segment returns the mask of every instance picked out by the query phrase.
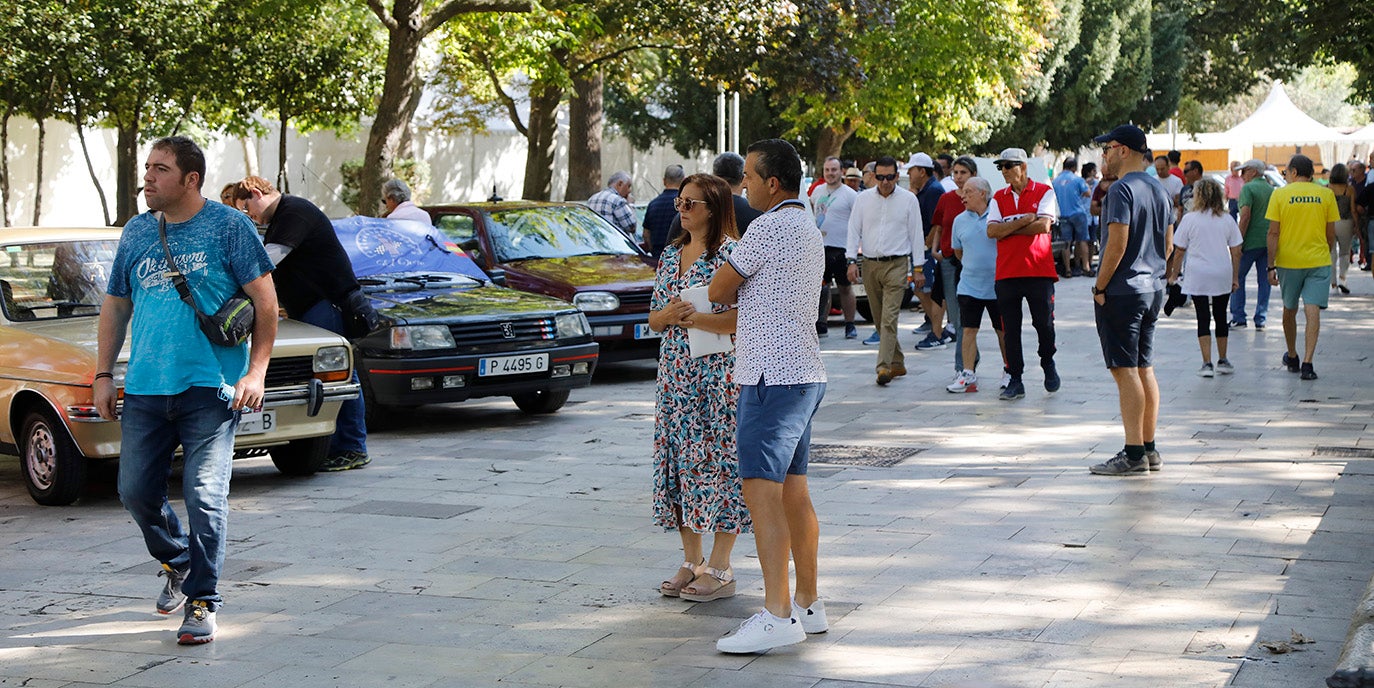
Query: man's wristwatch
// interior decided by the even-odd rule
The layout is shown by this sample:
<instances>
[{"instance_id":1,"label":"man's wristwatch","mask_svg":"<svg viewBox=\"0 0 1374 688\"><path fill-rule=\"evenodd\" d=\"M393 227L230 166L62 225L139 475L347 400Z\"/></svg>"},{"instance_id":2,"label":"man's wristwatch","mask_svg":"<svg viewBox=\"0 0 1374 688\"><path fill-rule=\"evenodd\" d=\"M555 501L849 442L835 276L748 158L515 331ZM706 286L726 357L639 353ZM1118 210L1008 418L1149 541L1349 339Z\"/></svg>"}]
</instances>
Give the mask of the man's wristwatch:
<instances>
[{"instance_id":1,"label":"man's wristwatch","mask_svg":"<svg viewBox=\"0 0 1374 688\"><path fill-rule=\"evenodd\" d=\"M1106 294L1104 289L1099 289L1096 285L1092 285L1091 292L1093 296L1102 295Z\"/></svg>"},{"instance_id":2,"label":"man's wristwatch","mask_svg":"<svg viewBox=\"0 0 1374 688\"><path fill-rule=\"evenodd\" d=\"M1278 268L1275 266L1271 266L1267 268L1267 272L1273 272L1277 271Z\"/></svg>"}]
</instances>

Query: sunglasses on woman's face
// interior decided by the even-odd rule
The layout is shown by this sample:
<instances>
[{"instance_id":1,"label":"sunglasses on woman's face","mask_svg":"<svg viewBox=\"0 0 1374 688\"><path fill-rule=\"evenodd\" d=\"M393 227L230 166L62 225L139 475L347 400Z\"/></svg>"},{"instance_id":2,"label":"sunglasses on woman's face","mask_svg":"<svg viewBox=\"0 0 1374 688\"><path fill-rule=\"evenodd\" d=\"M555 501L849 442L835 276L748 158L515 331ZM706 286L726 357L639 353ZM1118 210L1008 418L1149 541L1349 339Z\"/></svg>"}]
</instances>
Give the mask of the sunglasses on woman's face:
<instances>
[{"instance_id":1,"label":"sunglasses on woman's face","mask_svg":"<svg viewBox=\"0 0 1374 688\"><path fill-rule=\"evenodd\" d=\"M679 196L674 201L674 208L680 212L687 212L697 204L706 204L706 200L692 199Z\"/></svg>"},{"instance_id":2,"label":"sunglasses on woman's face","mask_svg":"<svg viewBox=\"0 0 1374 688\"><path fill-rule=\"evenodd\" d=\"M898 174L893 173L891 174L875 174L875 178L879 181L892 181L898 179Z\"/></svg>"}]
</instances>

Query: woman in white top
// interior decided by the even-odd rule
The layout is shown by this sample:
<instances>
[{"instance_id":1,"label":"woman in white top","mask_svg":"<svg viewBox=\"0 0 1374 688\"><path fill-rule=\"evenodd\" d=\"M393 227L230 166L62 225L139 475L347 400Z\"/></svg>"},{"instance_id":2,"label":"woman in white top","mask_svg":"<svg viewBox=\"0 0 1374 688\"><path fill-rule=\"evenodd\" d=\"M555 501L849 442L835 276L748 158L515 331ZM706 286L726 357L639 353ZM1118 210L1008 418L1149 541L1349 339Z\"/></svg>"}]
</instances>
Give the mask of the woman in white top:
<instances>
[{"instance_id":1,"label":"woman in white top","mask_svg":"<svg viewBox=\"0 0 1374 688\"><path fill-rule=\"evenodd\" d=\"M1239 263L1243 240L1236 221L1227 213L1225 191L1221 184L1210 178L1205 177L1195 182L1190 211L1182 218L1174 235L1175 250L1167 272L1167 279L1170 284L1177 282L1181 271L1183 293L1191 296L1196 310L1198 324L1197 331L1203 364L1197 374L1203 377L1213 377L1215 373L1230 374L1234 369L1227 358L1227 309L1230 295L1237 287ZM1211 332L1209 326L1209 318L1215 321L1218 359L1214 370L1211 358Z\"/></svg>"}]
</instances>

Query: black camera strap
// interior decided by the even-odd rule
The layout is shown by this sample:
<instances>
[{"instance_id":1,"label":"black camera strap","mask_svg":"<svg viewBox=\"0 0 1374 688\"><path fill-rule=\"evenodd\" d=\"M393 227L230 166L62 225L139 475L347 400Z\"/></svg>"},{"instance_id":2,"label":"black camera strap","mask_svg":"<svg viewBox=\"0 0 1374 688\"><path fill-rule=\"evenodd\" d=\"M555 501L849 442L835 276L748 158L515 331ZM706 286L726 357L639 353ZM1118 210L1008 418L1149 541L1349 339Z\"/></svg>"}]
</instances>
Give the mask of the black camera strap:
<instances>
[{"instance_id":1,"label":"black camera strap","mask_svg":"<svg viewBox=\"0 0 1374 688\"><path fill-rule=\"evenodd\" d=\"M176 264L167 241L165 215L159 211L158 216L159 220L158 229L168 268L166 275L170 278L181 300L192 308L199 318L202 314L190 289L184 274L180 271Z\"/></svg>"}]
</instances>

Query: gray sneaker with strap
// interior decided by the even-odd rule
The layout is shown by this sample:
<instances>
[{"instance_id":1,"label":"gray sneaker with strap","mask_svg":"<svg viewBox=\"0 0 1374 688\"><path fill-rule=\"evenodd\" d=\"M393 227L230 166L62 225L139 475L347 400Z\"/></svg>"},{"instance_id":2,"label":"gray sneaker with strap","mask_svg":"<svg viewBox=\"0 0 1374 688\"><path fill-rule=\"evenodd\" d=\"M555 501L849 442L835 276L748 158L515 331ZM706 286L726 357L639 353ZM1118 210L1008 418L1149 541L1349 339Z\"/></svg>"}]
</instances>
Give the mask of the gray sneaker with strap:
<instances>
[{"instance_id":1,"label":"gray sneaker with strap","mask_svg":"<svg viewBox=\"0 0 1374 688\"><path fill-rule=\"evenodd\" d=\"M1092 474L1114 476L1132 476L1147 475L1149 470L1147 461L1143 458L1132 461L1123 449L1112 458L1102 463L1091 466L1089 470Z\"/></svg>"},{"instance_id":2,"label":"gray sneaker with strap","mask_svg":"<svg viewBox=\"0 0 1374 688\"><path fill-rule=\"evenodd\" d=\"M159 614L169 615L181 607L185 600L185 596L181 591L181 586L189 571L189 567L179 571L164 562L157 576L166 578L165 584L156 602L156 609Z\"/></svg>"},{"instance_id":3,"label":"gray sneaker with strap","mask_svg":"<svg viewBox=\"0 0 1374 688\"><path fill-rule=\"evenodd\" d=\"M177 632L178 644L185 645L194 645L208 643L212 641L217 630L215 611L211 610L208 602L201 600L192 600L187 603L183 623Z\"/></svg>"}]
</instances>

